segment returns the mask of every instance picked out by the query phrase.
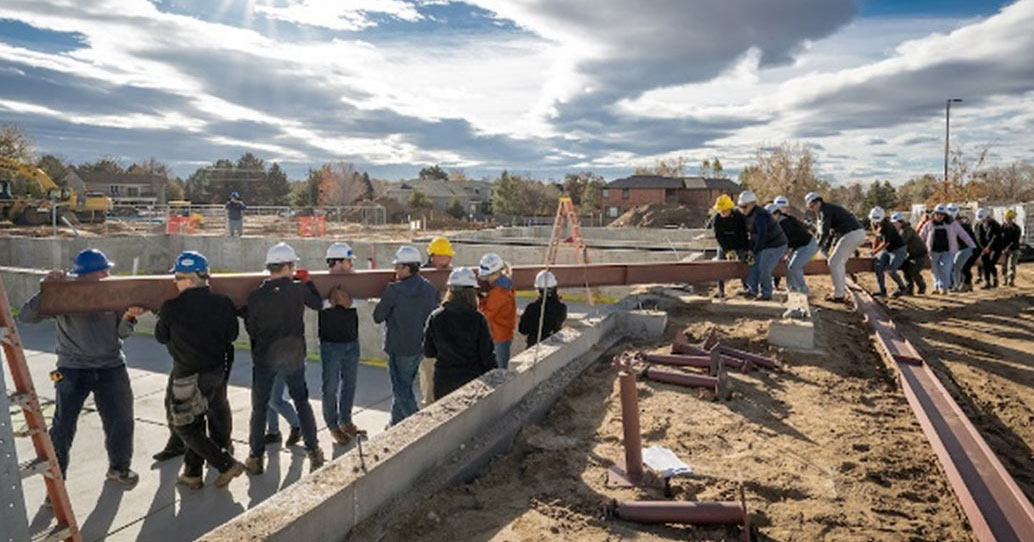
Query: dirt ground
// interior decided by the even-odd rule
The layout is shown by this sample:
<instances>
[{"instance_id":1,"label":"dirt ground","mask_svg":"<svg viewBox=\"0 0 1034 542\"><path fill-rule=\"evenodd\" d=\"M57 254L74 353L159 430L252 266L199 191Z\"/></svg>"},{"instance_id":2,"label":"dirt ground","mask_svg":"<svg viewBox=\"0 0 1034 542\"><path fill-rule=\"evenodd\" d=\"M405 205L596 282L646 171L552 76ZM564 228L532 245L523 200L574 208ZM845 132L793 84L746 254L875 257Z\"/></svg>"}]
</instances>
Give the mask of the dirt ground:
<instances>
[{"instance_id":1,"label":"dirt ground","mask_svg":"<svg viewBox=\"0 0 1034 542\"><path fill-rule=\"evenodd\" d=\"M784 372L731 373L734 394L727 402L714 402L707 392L648 382L638 383L643 446L664 445L693 467L694 476L672 480L674 500L735 500L741 481L762 541L973 541L962 512L892 373L873 349L861 316L847 308L816 302L817 344L826 354L801 354L766 346L766 320L750 316L714 315L694 307L670 311L666 342L684 331L690 342L699 342L714 324L725 342L753 352L767 352L787 364ZM610 499L631 500L665 499L661 488L616 490L605 487L606 468L622 456L621 418L615 370L610 364L618 349L591 366L564 394L540 425L526 427L510 453L493 461L474 482L440 492L403 516L383 540L529 541L550 540L580 541L741 540L740 529L641 525L604 518L601 506ZM664 345L625 345L622 349L667 351ZM826 278L812 280L820 297L830 287Z\"/></svg>"}]
</instances>

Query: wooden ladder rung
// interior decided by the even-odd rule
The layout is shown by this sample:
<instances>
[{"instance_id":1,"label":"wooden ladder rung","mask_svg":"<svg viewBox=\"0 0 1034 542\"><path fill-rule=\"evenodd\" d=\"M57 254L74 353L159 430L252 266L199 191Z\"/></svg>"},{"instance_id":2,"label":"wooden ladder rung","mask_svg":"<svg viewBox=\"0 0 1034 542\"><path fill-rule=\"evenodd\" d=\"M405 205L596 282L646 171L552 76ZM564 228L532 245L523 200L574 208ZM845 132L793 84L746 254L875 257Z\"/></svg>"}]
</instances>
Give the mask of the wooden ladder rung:
<instances>
[{"instance_id":1,"label":"wooden ladder rung","mask_svg":"<svg viewBox=\"0 0 1034 542\"><path fill-rule=\"evenodd\" d=\"M72 538L72 531L66 524L59 524L49 529L36 533L31 538L32 542L57 542Z\"/></svg>"},{"instance_id":2,"label":"wooden ladder rung","mask_svg":"<svg viewBox=\"0 0 1034 542\"><path fill-rule=\"evenodd\" d=\"M50 468L50 463L48 459L44 458L35 458L19 464L19 470L22 479L28 478L30 476L47 473Z\"/></svg>"}]
</instances>

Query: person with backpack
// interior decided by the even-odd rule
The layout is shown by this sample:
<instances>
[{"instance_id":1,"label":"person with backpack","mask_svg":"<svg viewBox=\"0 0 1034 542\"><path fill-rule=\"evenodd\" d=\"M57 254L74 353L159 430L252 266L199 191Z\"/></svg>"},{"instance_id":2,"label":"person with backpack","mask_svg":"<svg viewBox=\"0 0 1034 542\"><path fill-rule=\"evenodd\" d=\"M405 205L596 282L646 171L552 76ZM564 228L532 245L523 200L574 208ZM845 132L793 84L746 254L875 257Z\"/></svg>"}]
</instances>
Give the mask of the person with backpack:
<instances>
[{"instance_id":1,"label":"person with backpack","mask_svg":"<svg viewBox=\"0 0 1034 542\"><path fill-rule=\"evenodd\" d=\"M553 273L543 269L535 276L535 286L539 296L525 308L520 318L517 331L526 336L526 346L530 347L558 332L562 328L567 316L567 306L561 301L557 291L557 280Z\"/></svg>"},{"instance_id":2,"label":"person with backpack","mask_svg":"<svg viewBox=\"0 0 1034 542\"><path fill-rule=\"evenodd\" d=\"M492 332L495 356L500 368L506 369L509 362L512 342L517 323L516 297L511 279L509 266L498 254L488 253L482 257L479 267L479 281L487 284L487 290L479 302L479 308L488 321Z\"/></svg>"},{"instance_id":3,"label":"person with backpack","mask_svg":"<svg viewBox=\"0 0 1034 542\"><path fill-rule=\"evenodd\" d=\"M460 266L452 271L447 281L447 291L441 306L430 313L423 332L423 353L426 357L435 359L433 399L439 399L498 366L494 356L493 340L486 317L479 311L476 293L477 279L472 269Z\"/></svg>"}]
</instances>

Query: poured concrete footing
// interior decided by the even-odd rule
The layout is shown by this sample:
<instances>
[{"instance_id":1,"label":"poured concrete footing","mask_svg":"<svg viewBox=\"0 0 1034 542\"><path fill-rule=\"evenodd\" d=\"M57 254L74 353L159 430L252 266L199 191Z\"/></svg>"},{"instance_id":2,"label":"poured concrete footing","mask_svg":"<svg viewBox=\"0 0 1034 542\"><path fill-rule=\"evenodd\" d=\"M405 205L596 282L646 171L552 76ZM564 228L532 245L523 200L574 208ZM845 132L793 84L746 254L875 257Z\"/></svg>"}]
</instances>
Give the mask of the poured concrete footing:
<instances>
[{"instance_id":1,"label":"poured concrete footing","mask_svg":"<svg viewBox=\"0 0 1034 542\"><path fill-rule=\"evenodd\" d=\"M536 349L530 349L510 360L511 371L493 370L364 444L362 460L355 448L251 510L209 533L202 539L211 542L250 540L288 541L311 540L342 540L362 521L363 535L356 534L353 539L376 539L386 522L407 505L448 485L471 477L488 461L508 448L520 427L541 417L564 389L583 369L623 338L658 339L663 333L667 316L653 312L618 312L590 321L578 329L566 328Z\"/></svg>"}]
</instances>

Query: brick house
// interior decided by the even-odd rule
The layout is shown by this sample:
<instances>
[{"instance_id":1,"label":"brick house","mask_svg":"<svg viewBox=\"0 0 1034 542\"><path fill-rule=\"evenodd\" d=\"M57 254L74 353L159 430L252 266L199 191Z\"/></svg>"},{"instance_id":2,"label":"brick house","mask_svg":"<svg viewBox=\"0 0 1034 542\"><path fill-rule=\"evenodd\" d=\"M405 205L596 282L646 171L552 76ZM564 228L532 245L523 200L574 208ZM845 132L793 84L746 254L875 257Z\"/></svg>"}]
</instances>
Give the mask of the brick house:
<instances>
[{"instance_id":1,"label":"brick house","mask_svg":"<svg viewBox=\"0 0 1034 542\"><path fill-rule=\"evenodd\" d=\"M426 195L437 210L444 212L455 198L461 204L468 215L477 218L481 218L485 215L491 213L491 204L493 187L491 183L480 181L471 181L417 180L406 180L389 184L386 192L387 196L396 200L402 204L406 204L414 190L420 190Z\"/></svg>"},{"instance_id":2,"label":"brick house","mask_svg":"<svg viewBox=\"0 0 1034 542\"><path fill-rule=\"evenodd\" d=\"M633 207L650 204L681 205L705 210L713 205L716 198L723 194L736 195L741 189L740 185L728 179L696 177L665 177L654 175L634 175L629 177L615 180L607 184L603 191L602 202L605 215L608 219L616 218Z\"/></svg>"}]
</instances>

